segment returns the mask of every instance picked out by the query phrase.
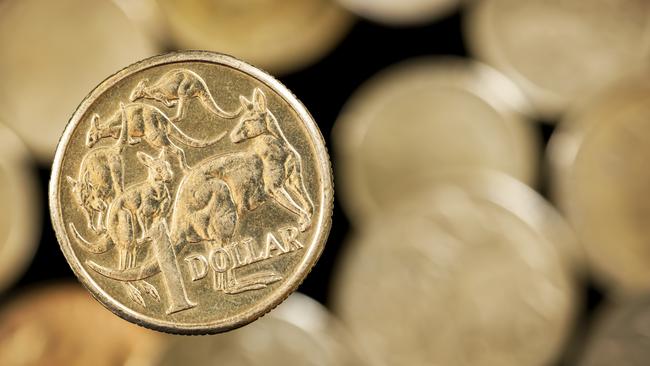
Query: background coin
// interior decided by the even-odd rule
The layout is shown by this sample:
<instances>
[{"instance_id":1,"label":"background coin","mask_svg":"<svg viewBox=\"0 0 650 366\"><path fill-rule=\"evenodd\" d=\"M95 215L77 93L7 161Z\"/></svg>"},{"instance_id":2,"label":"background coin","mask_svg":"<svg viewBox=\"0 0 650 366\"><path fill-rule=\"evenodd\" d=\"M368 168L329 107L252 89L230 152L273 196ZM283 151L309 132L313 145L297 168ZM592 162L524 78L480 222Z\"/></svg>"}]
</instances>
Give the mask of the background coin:
<instances>
[{"instance_id":1,"label":"background coin","mask_svg":"<svg viewBox=\"0 0 650 366\"><path fill-rule=\"evenodd\" d=\"M526 100L510 81L488 67L466 60L454 58L420 59L403 63L379 74L357 91L341 112L333 131L333 138L342 203L353 222L358 223L375 213L402 199L410 193L434 185L445 170L459 168L489 168L505 172L529 184L534 183L538 151L538 139L533 128L521 116L520 111L526 108Z\"/></svg>"},{"instance_id":2,"label":"background coin","mask_svg":"<svg viewBox=\"0 0 650 366\"><path fill-rule=\"evenodd\" d=\"M376 220L350 242L338 272L334 294L334 308L369 350L381 356L388 365L521 365L550 363L568 335L573 316L574 298L571 279L552 245L532 227L511 212L455 186L446 186L413 200L411 204L392 208L389 214Z\"/></svg>"},{"instance_id":3,"label":"background coin","mask_svg":"<svg viewBox=\"0 0 650 366\"><path fill-rule=\"evenodd\" d=\"M44 0L7 0L0 3L0 80L0 108L4 120L25 142L42 164L51 162L58 139L73 110L98 81L104 79L120 67L152 55L155 51L147 39L142 36L120 9L110 1L61 0L56 2Z\"/></svg>"},{"instance_id":4,"label":"background coin","mask_svg":"<svg viewBox=\"0 0 650 366\"><path fill-rule=\"evenodd\" d=\"M184 337L175 339L162 355L157 365L162 366L178 366L190 364L209 365L213 364L250 366L263 365L267 366L282 365L362 365L366 364L355 348L355 344L333 316L320 304L301 294L295 293L270 314L251 325L226 334L213 337Z\"/></svg>"},{"instance_id":5,"label":"background coin","mask_svg":"<svg viewBox=\"0 0 650 366\"><path fill-rule=\"evenodd\" d=\"M439 17L446 15L458 5L459 0L406 0L402 1L384 0L337 0L341 5L353 12L361 16L378 22L395 25L401 25L414 24L428 22Z\"/></svg>"},{"instance_id":6,"label":"background coin","mask_svg":"<svg viewBox=\"0 0 650 366\"><path fill-rule=\"evenodd\" d=\"M198 0L158 0L171 28L173 38L180 48L189 49L201 49L232 54L274 73L285 73L307 65L331 49L345 34L351 26L353 18L332 0L297 0L285 1L263 0L220 0L216 1Z\"/></svg>"},{"instance_id":7,"label":"background coin","mask_svg":"<svg viewBox=\"0 0 650 366\"><path fill-rule=\"evenodd\" d=\"M164 340L160 334L123 322L101 307L79 285L59 283L33 289L17 298L3 308L0 314L0 362L4 365L37 366L43 365L56 366L83 366L88 365L109 366L122 365L149 366L162 345Z\"/></svg>"},{"instance_id":8,"label":"background coin","mask_svg":"<svg viewBox=\"0 0 650 366\"><path fill-rule=\"evenodd\" d=\"M333 195L330 163L320 132L304 106L278 81L262 71L226 55L197 51L161 55L130 66L101 83L81 104L68 125L57 150L51 181L50 210L61 247L75 274L102 304L126 319L151 328L174 333L199 334L222 332L247 324L272 309L296 289L318 259L329 232Z\"/></svg>"},{"instance_id":9,"label":"background coin","mask_svg":"<svg viewBox=\"0 0 650 366\"><path fill-rule=\"evenodd\" d=\"M646 296L637 298L614 304L609 304L601 313L596 324L596 328L590 337L580 365L585 366L604 366L608 365L635 366L646 365L650 355L650 297Z\"/></svg>"},{"instance_id":10,"label":"background coin","mask_svg":"<svg viewBox=\"0 0 650 366\"><path fill-rule=\"evenodd\" d=\"M553 180L556 199L575 228L585 248L592 267L599 278L615 292L628 291L637 291L650 288L650 245L645 217L650 207L644 197L648 186L647 157L650 152L646 138L649 133L647 122L650 98L650 88L646 82L647 78L642 77L631 83L623 82L576 108L561 124L552 137L549 149L549 157L553 170Z\"/></svg>"},{"instance_id":11,"label":"background coin","mask_svg":"<svg viewBox=\"0 0 650 366\"><path fill-rule=\"evenodd\" d=\"M41 205L39 201L40 193L37 188L38 182L32 166L33 163L27 149L17 136L7 127L0 124L0 201L3 205L0 211L0 290L4 290L22 275L32 258L38 244L41 221L40 213Z\"/></svg>"},{"instance_id":12,"label":"background coin","mask_svg":"<svg viewBox=\"0 0 650 366\"><path fill-rule=\"evenodd\" d=\"M505 73L521 86L534 103L537 114L547 119L555 118L574 101L615 80L622 75L646 64L650 45L650 3L644 0L602 0L585 2L580 0L486 0L474 2L474 9L468 13L465 26L465 35L472 53Z\"/></svg>"}]
</instances>

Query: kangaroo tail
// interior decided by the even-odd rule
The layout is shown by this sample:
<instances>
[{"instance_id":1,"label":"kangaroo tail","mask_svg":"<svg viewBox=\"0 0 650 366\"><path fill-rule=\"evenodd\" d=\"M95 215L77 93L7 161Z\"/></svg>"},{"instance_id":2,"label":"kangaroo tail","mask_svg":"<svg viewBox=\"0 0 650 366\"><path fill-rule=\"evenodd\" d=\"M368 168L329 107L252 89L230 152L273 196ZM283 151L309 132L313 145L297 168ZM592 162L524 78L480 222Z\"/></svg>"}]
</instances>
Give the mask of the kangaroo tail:
<instances>
[{"instance_id":1,"label":"kangaroo tail","mask_svg":"<svg viewBox=\"0 0 650 366\"><path fill-rule=\"evenodd\" d=\"M169 136L175 140L187 146L193 147L200 148L212 145L220 141L227 133L227 131L222 132L215 138L211 140L198 140L191 137L186 134L177 127L173 122L169 121L170 128L169 129Z\"/></svg>"},{"instance_id":2,"label":"kangaroo tail","mask_svg":"<svg viewBox=\"0 0 650 366\"><path fill-rule=\"evenodd\" d=\"M239 116L241 111L241 107L234 112L225 112L222 108L218 106L214 99L206 87L205 91L198 94L199 99L204 106L214 114L222 118L233 119Z\"/></svg>"},{"instance_id":3,"label":"kangaroo tail","mask_svg":"<svg viewBox=\"0 0 650 366\"><path fill-rule=\"evenodd\" d=\"M146 279L160 272L160 268L156 259L151 257L147 262L143 263L140 267L118 270L102 266L91 260L86 261L87 265L96 272L104 276L115 280L124 281L136 281Z\"/></svg>"},{"instance_id":4,"label":"kangaroo tail","mask_svg":"<svg viewBox=\"0 0 650 366\"><path fill-rule=\"evenodd\" d=\"M79 246L80 246L85 250L95 254L99 254L104 253L111 249L114 243L106 234L98 238L96 242L91 242L85 239L78 231L73 223L69 223L69 228L73 234L72 236Z\"/></svg>"}]
</instances>

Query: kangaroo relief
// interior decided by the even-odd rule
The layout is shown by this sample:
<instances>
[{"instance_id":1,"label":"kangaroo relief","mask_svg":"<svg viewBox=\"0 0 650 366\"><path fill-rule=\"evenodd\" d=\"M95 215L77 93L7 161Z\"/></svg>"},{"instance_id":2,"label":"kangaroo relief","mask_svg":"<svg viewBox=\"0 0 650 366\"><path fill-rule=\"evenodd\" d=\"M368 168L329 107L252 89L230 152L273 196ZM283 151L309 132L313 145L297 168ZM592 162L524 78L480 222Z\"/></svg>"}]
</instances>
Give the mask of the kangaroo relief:
<instances>
[{"instance_id":1,"label":"kangaroo relief","mask_svg":"<svg viewBox=\"0 0 650 366\"><path fill-rule=\"evenodd\" d=\"M147 87L148 79L141 80L133 90L129 98L131 102L141 99L150 99L155 100L170 108L177 106L176 114L171 119L175 121L182 119L185 115L188 99L198 99L203 106L205 108L217 116L228 119L236 118L240 110L233 113L226 112L218 106L211 94L205 82L199 75L192 71L185 69L174 69L164 74L155 82L151 85Z\"/></svg>"},{"instance_id":2,"label":"kangaroo relief","mask_svg":"<svg viewBox=\"0 0 650 366\"><path fill-rule=\"evenodd\" d=\"M87 133L86 145L92 148L99 140L106 138L118 139L124 130L128 145L137 145L143 140L153 147L159 149L166 154L168 150L175 155L183 169L189 169L186 159L184 150L171 140L172 139L186 146L197 148L202 148L216 143L224 137L226 132L221 133L214 140L200 140L192 138L184 133L159 109L151 105L140 103L132 103L126 104L120 103L120 109L101 125L97 116L91 120L91 126Z\"/></svg>"}]
</instances>

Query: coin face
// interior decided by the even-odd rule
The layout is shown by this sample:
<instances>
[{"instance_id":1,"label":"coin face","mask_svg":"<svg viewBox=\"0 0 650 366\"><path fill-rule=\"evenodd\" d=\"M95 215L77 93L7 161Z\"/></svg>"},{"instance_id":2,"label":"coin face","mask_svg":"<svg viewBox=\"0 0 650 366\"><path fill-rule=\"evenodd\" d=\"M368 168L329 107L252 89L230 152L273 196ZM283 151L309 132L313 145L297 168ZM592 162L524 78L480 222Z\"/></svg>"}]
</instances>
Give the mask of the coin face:
<instances>
[{"instance_id":1,"label":"coin face","mask_svg":"<svg viewBox=\"0 0 650 366\"><path fill-rule=\"evenodd\" d=\"M378 75L361 88L345 106L335 125L332 138L335 150L336 166L345 210L354 222L361 222L375 213L402 199L407 195L429 187L437 182L445 170L460 168L489 168L507 173L529 184L534 183L539 143L534 127L521 117L519 111L527 108L525 99L516 87L500 74L485 66L464 59L448 58L444 59L421 59L400 64Z\"/></svg>"},{"instance_id":2,"label":"coin face","mask_svg":"<svg viewBox=\"0 0 650 366\"><path fill-rule=\"evenodd\" d=\"M650 46L650 3L644 0L602 0L585 2L581 0L488 0L476 2L466 21L465 33L471 51L481 59L503 71L520 85L535 104L537 114L550 119L554 118L578 98L599 88L618 78L623 72L627 72L647 63L647 57Z\"/></svg>"},{"instance_id":3,"label":"coin face","mask_svg":"<svg viewBox=\"0 0 650 366\"><path fill-rule=\"evenodd\" d=\"M650 297L646 296L639 298L629 299L621 303L611 304L600 314L593 332L589 339L581 361L578 365L585 366L605 366L610 365L639 366L646 365L650 356Z\"/></svg>"},{"instance_id":4,"label":"coin face","mask_svg":"<svg viewBox=\"0 0 650 366\"><path fill-rule=\"evenodd\" d=\"M316 60L336 45L351 26L353 19L351 15L331 0L158 0L171 28L172 37L179 47L189 49L202 49L228 53L249 61L255 65L275 73L284 73L292 71Z\"/></svg>"},{"instance_id":5,"label":"coin face","mask_svg":"<svg viewBox=\"0 0 650 366\"><path fill-rule=\"evenodd\" d=\"M379 22L394 25L406 25L422 23L434 20L452 11L458 4L460 0L405 0L401 1L387 0L337 0L341 5L353 12L368 19Z\"/></svg>"},{"instance_id":6,"label":"coin face","mask_svg":"<svg viewBox=\"0 0 650 366\"><path fill-rule=\"evenodd\" d=\"M296 293L291 296L272 313L247 327L225 334L213 337L186 337L176 338L162 354L156 366L178 366L190 364L203 365L273 366L296 365L312 366L349 365L365 365L365 361L359 357L347 333L326 309L306 296Z\"/></svg>"},{"instance_id":7,"label":"coin face","mask_svg":"<svg viewBox=\"0 0 650 366\"><path fill-rule=\"evenodd\" d=\"M71 284L59 284L35 289L14 300L0 311L0 363L4 365L37 366L43 365L56 366L81 366L90 365L107 366L126 365L149 366L164 342L160 334L134 325L124 323L97 304L80 286Z\"/></svg>"},{"instance_id":8,"label":"coin face","mask_svg":"<svg viewBox=\"0 0 650 366\"><path fill-rule=\"evenodd\" d=\"M121 67L154 54L155 50L147 39L143 37L124 14L110 1L63 0L54 2L46 0L6 0L0 4L0 75L3 81L0 86L0 116L25 142L41 163L50 164L59 138L72 112L81 100L96 84Z\"/></svg>"},{"instance_id":9,"label":"coin face","mask_svg":"<svg viewBox=\"0 0 650 366\"><path fill-rule=\"evenodd\" d=\"M183 52L151 58L124 69L99 85L81 104L68 125L58 147L50 184L50 207L53 221L64 255L81 281L101 303L125 319L162 331L191 334L222 332L251 322L277 305L298 286L320 255L329 231L333 194L330 165L320 131L304 106L281 84L266 73L231 57L207 52Z\"/></svg>"},{"instance_id":10,"label":"coin face","mask_svg":"<svg viewBox=\"0 0 650 366\"><path fill-rule=\"evenodd\" d=\"M3 202L5 209L0 211L0 290L3 290L10 285L22 274L34 254L39 238L41 227L39 198L40 194L37 188L38 182L32 167L33 163L27 149L22 142L9 128L0 124L0 202Z\"/></svg>"},{"instance_id":11,"label":"coin face","mask_svg":"<svg viewBox=\"0 0 650 366\"><path fill-rule=\"evenodd\" d=\"M646 84L647 77L640 77L637 81L621 83L578 107L566 117L558 127L550 142L549 154L553 175L554 196L575 228L584 246L595 274L613 291L632 292L650 289L650 234L646 218L650 211L650 203L644 199L650 180L646 160L650 155L650 128L646 122L650 109L650 87Z\"/></svg>"},{"instance_id":12,"label":"coin face","mask_svg":"<svg viewBox=\"0 0 650 366\"><path fill-rule=\"evenodd\" d=\"M333 289L334 310L371 352L379 355L391 365L548 365L557 354L570 328L575 301L570 278L553 245L536 228L507 208L455 185L443 186L399 207L392 207L390 215L379 217L349 243Z\"/></svg>"}]
</instances>

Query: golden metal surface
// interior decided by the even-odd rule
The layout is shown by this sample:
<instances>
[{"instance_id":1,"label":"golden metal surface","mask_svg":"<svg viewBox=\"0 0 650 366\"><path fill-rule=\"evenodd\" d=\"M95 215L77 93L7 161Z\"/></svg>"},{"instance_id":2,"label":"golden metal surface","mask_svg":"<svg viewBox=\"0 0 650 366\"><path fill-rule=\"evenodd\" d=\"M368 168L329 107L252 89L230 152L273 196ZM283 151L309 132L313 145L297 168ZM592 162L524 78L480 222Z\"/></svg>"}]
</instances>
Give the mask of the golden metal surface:
<instances>
[{"instance_id":1,"label":"golden metal surface","mask_svg":"<svg viewBox=\"0 0 650 366\"><path fill-rule=\"evenodd\" d=\"M531 125L520 116L527 106L525 98L510 81L488 67L468 60L455 58L429 59L424 58L400 64L381 73L361 88L346 105L335 125L332 139L334 144L338 182L342 196L341 202L353 222L359 223L412 193L429 187L437 182L446 170L458 168L489 168L505 172L529 184L534 184L539 150L539 138Z\"/></svg>"},{"instance_id":2,"label":"golden metal surface","mask_svg":"<svg viewBox=\"0 0 650 366\"><path fill-rule=\"evenodd\" d=\"M90 365L103 366L151 366L164 341L162 335L119 320L90 298L80 285L72 284L59 284L35 289L15 299L0 311L0 364L10 366L86 366Z\"/></svg>"},{"instance_id":3,"label":"golden metal surface","mask_svg":"<svg viewBox=\"0 0 650 366\"><path fill-rule=\"evenodd\" d=\"M347 333L326 309L313 300L296 292L271 313L253 324L226 334L210 337L188 337L176 338L162 355L156 366L212 365L216 364L226 366L284 366L288 365L315 366L360 366L368 364L358 355L358 351Z\"/></svg>"},{"instance_id":4,"label":"golden metal surface","mask_svg":"<svg viewBox=\"0 0 650 366\"><path fill-rule=\"evenodd\" d=\"M40 193L37 188L38 184L36 175L32 169L33 163L27 149L23 143L9 128L0 124L0 200L3 204L4 209L0 211L0 291L9 286L21 275L28 265L37 247L41 228L41 206L39 201Z\"/></svg>"},{"instance_id":5,"label":"golden metal surface","mask_svg":"<svg viewBox=\"0 0 650 366\"><path fill-rule=\"evenodd\" d=\"M475 2L467 17L465 27L466 40L472 53L507 74L523 89L535 104L537 114L548 119L555 118L576 100L615 80L623 74L647 64L650 47L650 2L643 0L600 0L594 1L572 0L485 0Z\"/></svg>"},{"instance_id":6,"label":"golden metal surface","mask_svg":"<svg viewBox=\"0 0 650 366\"><path fill-rule=\"evenodd\" d=\"M228 53L249 61L253 64L274 73L287 73L313 62L335 46L338 41L342 39L352 25L353 17L332 0L158 0L171 28L172 37L179 47L187 49L203 49Z\"/></svg>"},{"instance_id":7,"label":"golden metal surface","mask_svg":"<svg viewBox=\"0 0 650 366\"><path fill-rule=\"evenodd\" d=\"M147 39L142 36L120 9L110 1L64 0L7 0L0 3L0 86L0 116L24 141L40 162L49 164L52 160L57 142L71 113L81 100L97 83L121 67L154 54L155 50Z\"/></svg>"},{"instance_id":8,"label":"golden metal surface","mask_svg":"<svg viewBox=\"0 0 650 366\"><path fill-rule=\"evenodd\" d=\"M336 0L343 6L358 15L374 21L391 25L409 25L430 22L451 12L459 5L460 0L402 0L398 1L392 0Z\"/></svg>"},{"instance_id":9,"label":"golden metal surface","mask_svg":"<svg viewBox=\"0 0 650 366\"><path fill-rule=\"evenodd\" d=\"M609 366L613 365L626 366L646 366L650 357L650 298L647 294L640 298L628 299L621 303L609 304L598 317L594 330L590 336L579 366Z\"/></svg>"},{"instance_id":10,"label":"golden metal surface","mask_svg":"<svg viewBox=\"0 0 650 366\"><path fill-rule=\"evenodd\" d=\"M50 185L50 206L53 223L64 254L79 279L102 304L125 319L158 330L176 333L195 334L222 332L249 323L278 305L298 286L319 257L330 230L333 194L330 164L320 131L304 106L275 78L241 61L225 55L196 51L162 55L134 64L105 80L82 102L69 123L57 150Z\"/></svg>"},{"instance_id":11,"label":"golden metal surface","mask_svg":"<svg viewBox=\"0 0 650 366\"><path fill-rule=\"evenodd\" d=\"M571 277L549 237L540 233L540 227L529 222L531 215L521 217L507 206L451 183L390 209L390 214L380 217L349 242L334 287L334 309L370 352L379 355L389 365L501 365L547 365L556 357L571 328L575 304ZM514 190L512 202L529 200Z\"/></svg>"},{"instance_id":12,"label":"golden metal surface","mask_svg":"<svg viewBox=\"0 0 650 366\"><path fill-rule=\"evenodd\" d=\"M639 291L650 289L650 231L647 221L650 204L645 198L650 182L648 171L648 158L650 154L650 127L647 122L650 111L650 88L647 76L641 76L633 81L620 83L574 109L558 126L549 144L549 158L552 168L554 199L564 211L577 232L596 275L615 292Z\"/></svg>"}]
</instances>

